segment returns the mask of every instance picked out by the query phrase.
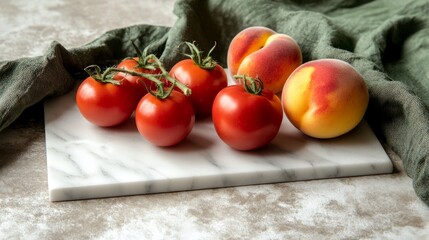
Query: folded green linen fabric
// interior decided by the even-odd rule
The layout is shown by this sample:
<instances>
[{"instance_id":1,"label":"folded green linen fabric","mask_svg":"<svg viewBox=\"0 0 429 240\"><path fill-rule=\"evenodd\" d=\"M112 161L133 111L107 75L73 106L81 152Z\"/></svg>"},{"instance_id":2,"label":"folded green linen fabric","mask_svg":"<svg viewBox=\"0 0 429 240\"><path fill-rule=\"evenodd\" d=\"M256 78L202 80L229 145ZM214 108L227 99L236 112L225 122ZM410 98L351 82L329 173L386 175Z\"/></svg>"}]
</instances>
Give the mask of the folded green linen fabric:
<instances>
[{"instance_id":1,"label":"folded green linen fabric","mask_svg":"<svg viewBox=\"0 0 429 240\"><path fill-rule=\"evenodd\" d=\"M115 64L125 57L136 55L131 43L132 40L142 49L150 44L150 51L160 56L167 69L184 57L181 53L185 51L184 41L196 41L200 48L208 50L216 42L217 46L213 56L222 66L226 67L226 55L229 43L238 32L247 27L256 25L269 27L278 32L288 34L296 40L302 49L304 62L322 58L337 58L350 63L362 74L368 85L370 93L370 103L365 117L379 137L402 158L406 172L412 178L416 194L429 206L429 16L429 3L425 0L390 1L386 0L333 0L323 1L301 0L233 0L229 1L211 0L180 0L175 3L174 13L178 16L178 20L171 28L147 25L137 25L109 31L90 43L74 49L65 49L55 41L43 56L0 63L0 130L4 129L20 115L23 110L49 96L61 95L70 90L76 81L85 77L83 68L92 64L107 66Z\"/></svg>"}]
</instances>

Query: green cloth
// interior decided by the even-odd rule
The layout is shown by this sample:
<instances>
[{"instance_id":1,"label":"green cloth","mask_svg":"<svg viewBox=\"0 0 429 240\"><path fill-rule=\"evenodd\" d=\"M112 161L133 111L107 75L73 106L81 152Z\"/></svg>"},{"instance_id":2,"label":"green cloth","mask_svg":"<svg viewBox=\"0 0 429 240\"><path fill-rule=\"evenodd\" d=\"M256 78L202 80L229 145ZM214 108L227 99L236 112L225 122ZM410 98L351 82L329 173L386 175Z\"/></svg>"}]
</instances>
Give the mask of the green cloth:
<instances>
[{"instance_id":1,"label":"green cloth","mask_svg":"<svg viewBox=\"0 0 429 240\"><path fill-rule=\"evenodd\" d=\"M350 62L366 79L370 93L370 103L365 117L379 137L401 157L406 172L413 180L413 185L418 196L429 206L429 28L429 2L425 0L392 1L388 0L331 0L325 1L303 0L233 0L229 1L209 0L185 0L176 2L174 12L179 18L172 28L146 25L138 25L107 32L91 43L74 49L65 49L55 41L43 56L0 63L0 130L4 129L20 115L23 110L49 96L61 95L70 90L77 80L86 77L82 69L91 64L106 66L114 64L125 57L136 55L130 40L134 40L141 49L151 44L151 52L157 54L168 68L183 57L182 53L185 49L184 41L196 41L201 49L208 50L217 41L214 57L225 67L227 48L233 36L246 27L258 25L271 28L278 32L292 36L302 48L304 62L315 59L326 58L335 58Z\"/></svg>"}]
</instances>

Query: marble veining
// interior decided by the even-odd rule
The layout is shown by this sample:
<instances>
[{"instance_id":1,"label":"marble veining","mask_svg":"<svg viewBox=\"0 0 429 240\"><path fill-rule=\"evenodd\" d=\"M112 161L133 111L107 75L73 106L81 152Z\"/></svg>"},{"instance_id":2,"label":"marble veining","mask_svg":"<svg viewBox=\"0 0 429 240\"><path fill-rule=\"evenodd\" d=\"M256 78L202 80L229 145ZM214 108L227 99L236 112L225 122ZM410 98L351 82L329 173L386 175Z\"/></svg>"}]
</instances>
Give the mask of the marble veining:
<instances>
[{"instance_id":1,"label":"marble veining","mask_svg":"<svg viewBox=\"0 0 429 240\"><path fill-rule=\"evenodd\" d=\"M392 163L379 142L365 121L349 133L338 138L327 140L317 140L304 135L291 125L285 116L278 135L271 144L262 149L254 151L238 151L230 148L219 139L210 120L197 122L187 140L177 146L166 148L156 147L145 141L139 134L135 126L133 118L118 127L102 128L92 125L81 116L74 102L74 90L68 94L45 102L45 123L47 158L48 182L51 201L58 201L130 195L246 185L364 175L390 173L393 169Z\"/></svg>"}]
</instances>

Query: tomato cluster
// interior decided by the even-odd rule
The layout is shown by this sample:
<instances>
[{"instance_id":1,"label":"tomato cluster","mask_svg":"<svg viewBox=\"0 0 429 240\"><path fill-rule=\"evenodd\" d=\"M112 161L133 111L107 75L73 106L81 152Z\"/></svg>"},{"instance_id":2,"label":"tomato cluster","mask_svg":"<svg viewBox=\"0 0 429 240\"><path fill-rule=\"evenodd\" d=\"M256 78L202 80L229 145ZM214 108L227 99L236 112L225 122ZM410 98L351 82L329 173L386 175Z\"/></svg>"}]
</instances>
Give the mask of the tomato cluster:
<instances>
[{"instance_id":1,"label":"tomato cluster","mask_svg":"<svg viewBox=\"0 0 429 240\"><path fill-rule=\"evenodd\" d=\"M148 141L157 146L171 146L179 143L185 139L192 130L196 120L211 117L217 134L227 145L239 150L250 150L259 148L266 145L277 135L282 121L283 113L280 100L273 92L264 89L261 81L245 76L235 76L241 79L243 84L228 86L226 71L210 57L213 47L205 57L193 43L185 42L190 50L189 58L177 62L168 73L157 57L144 51L139 53L139 57L129 58L124 59L115 67L108 68L102 72L98 66L90 66L85 69L91 75L81 83L76 94L76 103L83 117L93 124L103 127L111 127L122 123L131 117L135 112L135 123L140 134Z\"/></svg>"}]
</instances>

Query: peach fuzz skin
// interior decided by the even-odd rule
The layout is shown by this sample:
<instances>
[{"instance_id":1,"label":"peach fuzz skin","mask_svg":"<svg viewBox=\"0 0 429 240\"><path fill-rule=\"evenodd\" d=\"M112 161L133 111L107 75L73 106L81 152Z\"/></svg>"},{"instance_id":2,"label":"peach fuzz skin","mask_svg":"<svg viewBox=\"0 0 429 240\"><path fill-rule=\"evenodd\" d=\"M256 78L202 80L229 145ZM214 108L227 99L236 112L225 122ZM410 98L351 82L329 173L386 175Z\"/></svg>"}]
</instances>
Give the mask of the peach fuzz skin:
<instances>
[{"instance_id":1,"label":"peach fuzz skin","mask_svg":"<svg viewBox=\"0 0 429 240\"><path fill-rule=\"evenodd\" d=\"M265 88L271 90L275 93L281 92L284 84L289 76L298 66L302 64L302 55L300 47L294 39L285 34L277 33L268 28L256 26L247 28L238 33L233 39L230 44L227 55L227 63L229 71L233 76L237 74L240 75L245 74L251 77L260 79L263 83Z\"/></svg>"},{"instance_id":2,"label":"peach fuzz skin","mask_svg":"<svg viewBox=\"0 0 429 240\"><path fill-rule=\"evenodd\" d=\"M369 100L369 95L367 86L362 76L349 64L343 61L334 59L321 59L308 62L297 68L290 76L284 86L282 93L282 103L284 112L292 124L306 135L317 138L334 138L349 132L359 124L365 114Z\"/></svg>"}]
</instances>

